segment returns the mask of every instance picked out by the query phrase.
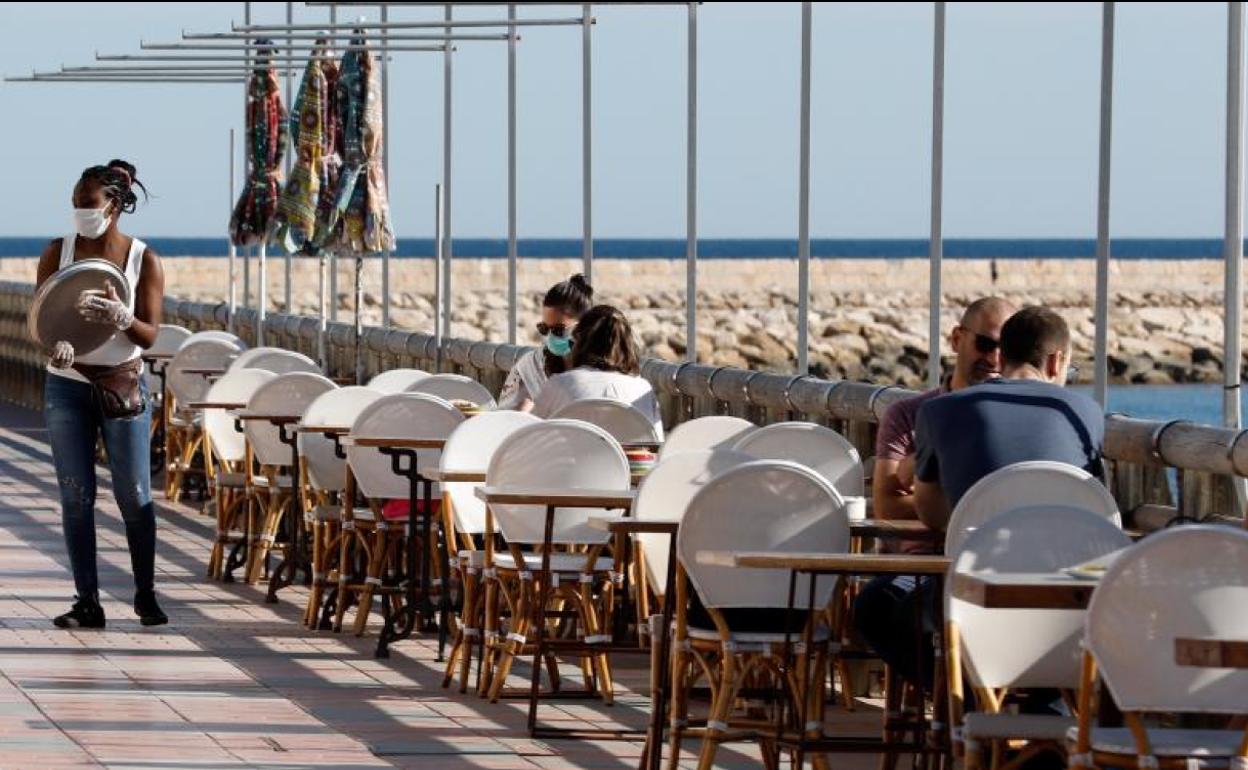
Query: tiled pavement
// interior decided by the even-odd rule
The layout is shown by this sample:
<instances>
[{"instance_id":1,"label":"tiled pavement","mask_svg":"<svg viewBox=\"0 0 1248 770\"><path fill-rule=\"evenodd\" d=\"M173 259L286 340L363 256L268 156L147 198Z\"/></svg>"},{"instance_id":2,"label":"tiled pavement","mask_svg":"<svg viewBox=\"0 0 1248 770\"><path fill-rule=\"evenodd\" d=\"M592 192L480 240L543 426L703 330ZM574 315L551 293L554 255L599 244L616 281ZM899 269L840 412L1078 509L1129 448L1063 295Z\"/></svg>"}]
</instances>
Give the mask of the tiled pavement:
<instances>
[{"instance_id":1,"label":"tiled pavement","mask_svg":"<svg viewBox=\"0 0 1248 770\"><path fill-rule=\"evenodd\" d=\"M103 470L97 520L101 578L109 627L103 631L60 631L48 619L66 609L73 591L63 547L55 480L39 414L0 406L0 768L108 767L113 768L379 768L388 767L520 769L636 768L641 743L561 740L542 742L527 738L523 700L490 705L473 696L443 690L434 641L415 639L396 644L389 660L374 660L375 629L370 637L308 632L300 623L303 588L287 588L278 605L265 605L261 588L207 582L202 576L214 525L191 506L159 503L158 590L172 623L157 629L141 628L129 606L132 592L127 546ZM647 703L628 685L645 682L645 658L618 663L623 686L613 709L588 701L562 701L542 708L541 718L548 723L643 726ZM748 744L722 747L717 768L759 767L757 755ZM849 716L862 729L871 730L878 718L866 710ZM874 757L847 758L851 770L874 766ZM682 765L691 767L696 744L689 742Z\"/></svg>"}]
</instances>

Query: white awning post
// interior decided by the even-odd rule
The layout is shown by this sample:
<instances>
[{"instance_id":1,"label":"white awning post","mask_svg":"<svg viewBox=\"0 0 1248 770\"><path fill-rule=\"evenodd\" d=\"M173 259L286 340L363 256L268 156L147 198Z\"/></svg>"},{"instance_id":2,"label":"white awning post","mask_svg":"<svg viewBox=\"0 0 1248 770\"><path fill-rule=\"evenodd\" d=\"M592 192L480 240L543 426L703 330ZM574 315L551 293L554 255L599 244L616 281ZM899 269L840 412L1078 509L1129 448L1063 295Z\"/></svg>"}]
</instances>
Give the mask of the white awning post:
<instances>
[{"instance_id":1,"label":"white awning post","mask_svg":"<svg viewBox=\"0 0 1248 770\"><path fill-rule=\"evenodd\" d=\"M293 160L293 156L297 149L294 145L292 127L296 118L293 113L294 103L292 96L292 70L288 68L285 73L285 93L287 116L287 147L284 156L285 182L289 183ZM290 314L295 313L292 302L293 258L292 253L286 252L284 256L284 304L286 313ZM287 1L286 6L286 20L287 26L293 24L293 2ZM294 57L293 42L287 39L286 51L288 59ZM383 60L383 69L385 65Z\"/></svg>"},{"instance_id":2,"label":"white awning post","mask_svg":"<svg viewBox=\"0 0 1248 770\"><path fill-rule=\"evenodd\" d=\"M798 284L797 375L808 374L809 283L810 247L809 219L810 211L810 176L811 66L812 2L803 2L801 9L801 57L799 171L798 234Z\"/></svg>"},{"instance_id":3,"label":"white awning post","mask_svg":"<svg viewBox=\"0 0 1248 770\"><path fill-rule=\"evenodd\" d=\"M507 247L508 267L508 342L516 345L518 330L518 252L517 229L517 66L516 58L517 38L517 27L513 26L508 28L508 116L507 120L508 186L507 192L508 222L508 243ZM515 21L517 6L511 2L508 6L508 18Z\"/></svg>"},{"instance_id":4,"label":"white awning post","mask_svg":"<svg viewBox=\"0 0 1248 770\"><path fill-rule=\"evenodd\" d=\"M1225 268L1224 379L1223 420L1226 427L1238 429L1241 423L1240 376L1242 363L1241 344L1243 293L1241 275L1243 255L1243 228L1244 60L1243 39L1244 35L1243 2L1229 2L1228 7L1227 117L1226 144ZM1244 509L1248 490L1243 478L1236 477L1234 486L1240 511Z\"/></svg>"},{"instance_id":5,"label":"white awning post","mask_svg":"<svg viewBox=\"0 0 1248 770\"><path fill-rule=\"evenodd\" d=\"M934 12L931 169L929 253L929 327L927 380L930 387L938 387L942 375L941 344L942 273L943 251L943 136L946 5L944 1L935 3Z\"/></svg>"},{"instance_id":6,"label":"white awning post","mask_svg":"<svg viewBox=\"0 0 1248 770\"><path fill-rule=\"evenodd\" d=\"M686 254L686 357L688 361L696 363L698 357L697 348L697 265L698 252L697 237L697 8L698 2L688 2L687 54L687 99L686 196L687 233Z\"/></svg>"},{"instance_id":7,"label":"white awning post","mask_svg":"<svg viewBox=\"0 0 1248 770\"><path fill-rule=\"evenodd\" d=\"M1102 43L1100 99L1099 169L1098 176L1096 266L1094 365L1094 397L1104 410L1108 404L1108 339L1110 234L1110 196L1112 148L1112 108L1115 4L1111 0L1102 3Z\"/></svg>"},{"instance_id":8,"label":"white awning post","mask_svg":"<svg viewBox=\"0 0 1248 770\"><path fill-rule=\"evenodd\" d=\"M382 55L381 74L382 86L383 168L387 186L391 184L390 175L390 143L389 106L390 96L388 70L389 48L389 30L383 26L381 33L381 45ZM388 247L382 254L382 299L382 326L388 328L390 324L391 301L390 292L390 272L392 252ZM388 21L388 5L382 4L380 11L380 18L383 23Z\"/></svg>"},{"instance_id":9,"label":"white awning post","mask_svg":"<svg viewBox=\"0 0 1248 770\"><path fill-rule=\"evenodd\" d=\"M328 258L328 267L329 321L335 323L339 320L338 295L338 257L336 251L330 251ZM330 25L334 27L337 23L337 6L330 4ZM330 38L328 42L331 55L336 55L336 44L334 38Z\"/></svg>"},{"instance_id":10,"label":"white awning post","mask_svg":"<svg viewBox=\"0 0 1248 770\"><path fill-rule=\"evenodd\" d=\"M237 304L237 249L232 238L227 237L228 273L227 306L227 331L235 334ZM229 201L227 211L227 223L232 214L235 197L235 132L232 127L229 131L228 154L228 173Z\"/></svg>"},{"instance_id":11,"label":"white awning post","mask_svg":"<svg viewBox=\"0 0 1248 770\"><path fill-rule=\"evenodd\" d=\"M443 222L441 249L443 289L442 293L443 335L451 335L453 234L452 225L452 90L452 46L447 43L444 54L443 172L442 193L441 198ZM453 5L448 3L445 7L445 21L452 22ZM445 29L449 33L451 26Z\"/></svg>"},{"instance_id":12,"label":"white awning post","mask_svg":"<svg viewBox=\"0 0 1248 770\"><path fill-rule=\"evenodd\" d=\"M582 180L583 246L582 251L583 265L582 272L592 287L593 281L593 261L594 253L592 219L592 105L591 48L592 32L591 4L587 3L583 5L582 24Z\"/></svg>"},{"instance_id":13,"label":"white awning post","mask_svg":"<svg viewBox=\"0 0 1248 770\"><path fill-rule=\"evenodd\" d=\"M433 257L435 274L434 287L434 319L435 353L435 371L440 371L442 358L442 345L444 337L443 318L443 307L446 302L443 292L443 261L441 257L443 248L443 229L444 225L443 210L443 192L441 184L435 184L435 212Z\"/></svg>"}]
</instances>

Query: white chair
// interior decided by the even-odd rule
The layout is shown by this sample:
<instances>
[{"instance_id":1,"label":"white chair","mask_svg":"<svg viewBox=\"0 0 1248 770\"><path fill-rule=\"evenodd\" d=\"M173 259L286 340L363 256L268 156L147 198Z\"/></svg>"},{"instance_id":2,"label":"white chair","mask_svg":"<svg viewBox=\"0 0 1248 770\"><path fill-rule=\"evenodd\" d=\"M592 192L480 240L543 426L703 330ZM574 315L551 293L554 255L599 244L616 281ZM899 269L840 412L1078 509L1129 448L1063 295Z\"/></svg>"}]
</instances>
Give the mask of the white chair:
<instances>
[{"instance_id":1,"label":"white chair","mask_svg":"<svg viewBox=\"0 0 1248 770\"><path fill-rule=\"evenodd\" d=\"M699 564L696 554L702 550L835 553L847 551L850 535L848 518L842 498L825 478L809 468L790 461L758 460L727 470L705 484L691 499L676 537L680 572L675 606L677 614L671 684L673 696L671 750L679 752L688 710L687 698L693 670L709 672L712 702L698 767L711 769L719 743L725 739L738 691L750 670L773 668L783 662L790 576L786 570L740 569ZM796 678L814 686L807 687L807 719L821 726L827 675L829 630L819 622L821 611L807 617L805 612L793 613L802 626L788 629L799 639L805 624L812 624L813 669L799 668ZM839 581L826 577L816 583L815 608L825 608L834 596ZM707 616L703 618L690 607L687 584L692 584ZM809 577L798 579L797 596L808 597ZM788 685L789 697L799 697Z\"/></svg>"},{"instance_id":2,"label":"white chair","mask_svg":"<svg viewBox=\"0 0 1248 770\"><path fill-rule=\"evenodd\" d=\"M263 369L280 374L303 372L315 374L320 374L321 370L318 364L306 355L297 352L279 349L267 351L249 358L242 367Z\"/></svg>"},{"instance_id":3,"label":"white chair","mask_svg":"<svg viewBox=\"0 0 1248 770\"><path fill-rule=\"evenodd\" d=\"M301 432L297 439L302 465L308 512L305 518L311 529L313 581L305 614L305 625L315 628L329 573L336 567L338 528L341 518L341 508L336 502L338 494L346 487L346 460L337 456L334 439L322 433ZM382 397L382 393L366 387L351 386L326 391L309 404L300 423L301 428L350 428L363 410Z\"/></svg>"},{"instance_id":4,"label":"white chair","mask_svg":"<svg viewBox=\"0 0 1248 770\"><path fill-rule=\"evenodd\" d=\"M486 504L475 496L475 491L483 482L442 482L443 504L443 525L455 535L447 539L452 552L451 565L460 572L462 589L462 608L454 641L447 663L443 686L448 688L457 668L460 672L460 692L466 691L471 664L471 646L480 635L483 604L478 590L480 573L484 565L485 551L478 548L477 541L486 531ZM542 422L539 418L529 413L505 410L484 413L461 423L448 437L440 459L440 472L484 473L499 445L516 430Z\"/></svg>"},{"instance_id":5,"label":"white chair","mask_svg":"<svg viewBox=\"0 0 1248 770\"><path fill-rule=\"evenodd\" d=\"M224 561L226 545L235 545L241 550L250 540L256 525L254 518L256 497L252 482L250 457L244 433L237 429L234 418L224 409L205 409L202 416L204 439L205 470L214 490L217 525L217 537L209 559L208 578L219 579L227 574ZM261 369L228 373L212 384L205 397L205 402L246 404L263 384L277 376Z\"/></svg>"},{"instance_id":6,"label":"white chair","mask_svg":"<svg viewBox=\"0 0 1248 770\"><path fill-rule=\"evenodd\" d=\"M732 448L760 459L790 460L814 470L835 487L842 497L862 497L865 493L864 471L860 455L851 443L834 430L818 424L806 422L781 422L758 428L741 437Z\"/></svg>"},{"instance_id":7,"label":"white chair","mask_svg":"<svg viewBox=\"0 0 1248 770\"><path fill-rule=\"evenodd\" d=\"M241 338L234 334L220 330L206 330L193 333L189 337L185 338L182 344L186 345L206 340L210 340L224 342L233 346L242 351L247 349L247 345Z\"/></svg>"},{"instance_id":8,"label":"white chair","mask_svg":"<svg viewBox=\"0 0 1248 770\"><path fill-rule=\"evenodd\" d=\"M237 369L246 368L251 361L258 356L264 355L268 353L282 351L282 348L269 346L263 346L243 350L230 364L230 369Z\"/></svg>"},{"instance_id":9,"label":"white chair","mask_svg":"<svg viewBox=\"0 0 1248 770\"><path fill-rule=\"evenodd\" d=\"M585 641L610 640L611 563L600 555L610 539L607 532L589 527L588 516L603 513L601 509L555 508L550 544L559 552L551 554L550 575L541 574L542 555L521 548L544 543L546 511L543 505L490 505L493 521L507 543L508 553L494 554L492 533L486 532L486 569L497 575L487 583L486 632L489 650L483 669L483 688L493 703L500 697L515 656L534 653L529 639L539 623L544 623L548 607L539 607L539 581L549 581L548 601L563 602L578 613L580 637ZM618 442L605 429L580 421L550 419L514 431L496 450L487 469L488 487L573 490L629 490L630 482L629 462ZM613 688L606 654L581 654L587 689L592 689L593 670L598 670L599 691L607 703L613 702ZM505 641L492 635L499 626L499 598L512 608L510 633Z\"/></svg>"},{"instance_id":10,"label":"white chair","mask_svg":"<svg viewBox=\"0 0 1248 770\"><path fill-rule=\"evenodd\" d=\"M386 394L403 392L416 383L430 376L428 372L416 369L400 368L382 372L376 375L367 383L368 387Z\"/></svg>"},{"instance_id":11,"label":"white chair","mask_svg":"<svg viewBox=\"0 0 1248 770\"><path fill-rule=\"evenodd\" d=\"M1005 750L1008 741L1027 740L1030 744L1012 765L1043 749L1062 749L1067 730L1075 724L1072 717L1009 714L1002 709L1002 696L1009 691L1028 688L1048 688L1076 691L1079 683L1080 639L1086 614L1081 610L1004 609L982 607L953 597L954 575L981 573L1054 573L1132 545L1130 538L1100 512L1065 506L1022 507L993 517L969 535L953 558L945 588L946 643L954 734L962 733L968 770L979 768L983 751L991 746L996 754ZM973 684L978 710L962 715L963 671Z\"/></svg>"},{"instance_id":12,"label":"white chair","mask_svg":"<svg viewBox=\"0 0 1248 770\"><path fill-rule=\"evenodd\" d=\"M193 369L225 369L231 359L242 350L239 346L227 340L193 335L185 340L167 367L166 383L167 387L165 452L167 467L165 497L176 502L180 499L182 483L192 466L192 461L202 442L200 415L186 409L186 405L203 400L212 382L202 375L188 373Z\"/></svg>"},{"instance_id":13,"label":"white chair","mask_svg":"<svg viewBox=\"0 0 1248 770\"><path fill-rule=\"evenodd\" d=\"M1114 561L1094 592L1087 613L1080 695L1079 725L1067 735L1075 745L1071 767L1159 768L1163 770L1228 767L1238 770L1248 766L1248 736L1242 718L1248 711L1248 669L1179 664L1177 639L1241 641L1248 639L1248 536L1248 532L1223 526L1200 525L1179 527L1150 535ZM1238 716L1238 725L1228 729L1164 729L1144 726L1141 712L1220 714ZM1093 727L1091 714L1097 671L1123 714L1126 728Z\"/></svg>"},{"instance_id":14,"label":"white chair","mask_svg":"<svg viewBox=\"0 0 1248 770\"><path fill-rule=\"evenodd\" d=\"M341 628L348 595L359 595L354 627L356 635L364 634L375 593L391 594L400 589L396 586L382 586L381 576L391 565L390 553L403 560L402 549L396 545L406 534L406 520L391 523L386 520L384 506L390 500L410 501L410 480L394 473L391 456L374 447L348 446L348 460L356 486L369 503L375 524L372 533L353 528L357 518L350 500L344 500L343 529L350 527L351 535L342 537L339 554L339 565L352 564L352 550L362 549L368 566L364 575L349 575L340 569L338 585L339 596L334 628ZM465 419L459 410L443 399L424 394L399 393L382 396L360 412L353 424L351 434L353 438L402 438L446 439ZM418 449L416 453L417 470L439 468L441 449ZM423 543L423 559L430 559L434 543ZM433 511L417 511L430 517L432 534ZM433 484L434 504L441 491ZM419 565L406 565L409 576Z\"/></svg>"},{"instance_id":15,"label":"white chair","mask_svg":"<svg viewBox=\"0 0 1248 770\"><path fill-rule=\"evenodd\" d=\"M462 375L450 374L435 374L419 380L407 388L405 392L432 395L450 401L467 401L487 410L495 408L495 400L486 388L470 378Z\"/></svg>"},{"instance_id":16,"label":"white chair","mask_svg":"<svg viewBox=\"0 0 1248 770\"><path fill-rule=\"evenodd\" d=\"M145 355L174 355L186 339L190 337L192 332L184 327L171 324L161 324L156 339L152 346L145 351ZM149 369L145 376L150 393L161 396L159 379L154 376Z\"/></svg>"},{"instance_id":17,"label":"white chair","mask_svg":"<svg viewBox=\"0 0 1248 770\"><path fill-rule=\"evenodd\" d=\"M1102 483L1083 470L1064 463L1049 461L1028 461L1007 466L985 476L969 488L955 507L946 530L945 554L956 554L967 536L975 529L997 515L1016 508L1043 505L1070 506L1097 512L1120 528L1121 520L1116 502Z\"/></svg>"},{"instance_id":18,"label":"white chair","mask_svg":"<svg viewBox=\"0 0 1248 770\"><path fill-rule=\"evenodd\" d=\"M286 475L280 470L291 466L292 448L281 440L281 431L277 425L265 420L247 420L243 426L253 455L266 479L269 491L266 515L254 542L248 572L248 583L255 583L259 578L264 560L274 543L287 496L293 492L298 468L290 468ZM338 387L322 375L302 372L277 375L257 389L248 403L246 411L258 415L283 416L302 416L309 405L322 394ZM303 526L301 515L295 526ZM288 434L293 425L287 427Z\"/></svg>"},{"instance_id":19,"label":"white chair","mask_svg":"<svg viewBox=\"0 0 1248 770\"><path fill-rule=\"evenodd\" d=\"M731 449L745 434L755 429L755 425L747 420L737 417L722 415L712 415L693 419L679 424L670 431L659 454L660 461L679 452L697 450Z\"/></svg>"},{"instance_id":20,"label":"white chair","mask_svg":"<svg viewBox=\"0 0 1248 770\"><path fill-rule=\"evenodd\" d=\"M552 415L552 419L563 419L580 420L603 428L621 443L659 444L662 440L651 419L631 404L606 398L591 398L576 401L567 405Z\"/></svg>"}]
</instances>

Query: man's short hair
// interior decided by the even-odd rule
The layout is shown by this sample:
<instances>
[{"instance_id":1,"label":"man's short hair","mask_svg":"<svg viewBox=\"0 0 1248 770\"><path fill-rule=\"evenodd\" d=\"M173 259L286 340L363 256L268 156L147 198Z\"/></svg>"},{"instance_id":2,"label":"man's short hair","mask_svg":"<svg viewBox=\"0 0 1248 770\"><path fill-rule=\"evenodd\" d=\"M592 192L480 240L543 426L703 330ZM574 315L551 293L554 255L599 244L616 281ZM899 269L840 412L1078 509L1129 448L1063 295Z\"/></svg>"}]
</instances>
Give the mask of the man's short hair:
<instances>
[{"instance_id":1,"label":"man's short hair","mask_svg":"<svg viewBox=\"0 0 1248 770\"><path fill-rule=\"evenodd\" d=\"M1002 327L1001 338L1001 355L1005 364L1017 366L1027 364L1037 368L1043 368L1047 356L1060 351L1065 352L1070 347L1070 334L1068 326L1062 317L1051 309L1041 306L1027 306L1011 316Z\"/></svg>"},{"instance_id":2,"label":"man's short hair","mask_svg":"<svg viewBox=\"0 0 1248 770\"><path fill-rule=\"evenodd\" d=\"M1012 314L1016 308L1013 304L1004 298L993 296L978 298L968 305L961 316L960 324L966 326L977 320L982 316L994 311L998 312L1002 315Z\"/></svg>"}]
</instances>

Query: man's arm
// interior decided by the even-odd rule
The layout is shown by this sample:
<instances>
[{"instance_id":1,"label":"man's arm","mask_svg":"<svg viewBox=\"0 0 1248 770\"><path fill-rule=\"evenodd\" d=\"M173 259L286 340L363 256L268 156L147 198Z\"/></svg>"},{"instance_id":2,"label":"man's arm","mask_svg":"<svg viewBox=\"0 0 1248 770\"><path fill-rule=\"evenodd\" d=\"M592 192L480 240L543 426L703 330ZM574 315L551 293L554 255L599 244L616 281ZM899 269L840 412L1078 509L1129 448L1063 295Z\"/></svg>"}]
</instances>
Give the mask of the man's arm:
<instances>
[{"instance_id":1,"label":"man's arm","mask_svg":"<svg viewBox=\"0 0 1248 770\"><path fill-rule=\"evenodd\" d=\"M935 434L930 422L932 412L929 408L935 403L930 402L920 409L916 420L915 443L916 449L914 465L915 481L914 502L917 518L931 529L938 531L944 531L948 523L950 512L948 502L940 483L940 470L938 453L935 444Z\"/></svg>"},{"instance_id":2,"label":"man's arm","mask_svg":"<svg viewBox=\"0 0 1248 770\"><path fill-rule=\"evenodd\" d=\"M945 531L947 527L951 514L947 499L939 482L928 482L917 480L915 486L914 502L917 518L931 529L938 531Z\"/></svg>"},{"instance_id":3,"label":"man's arm","mask_svg":"<svg viewBox=\"0 0 1248 770\"><path fill-rule=\"evenodd\" d=\"M874 467L873 487L872 491L874 516L883 519L916 519L912 479L907 481L902 465L912 465L911 461L877 457Z\"/></svg>"}]
</instances>

